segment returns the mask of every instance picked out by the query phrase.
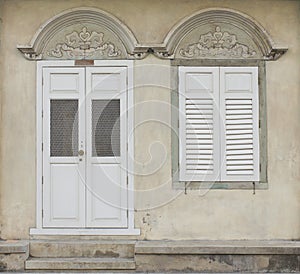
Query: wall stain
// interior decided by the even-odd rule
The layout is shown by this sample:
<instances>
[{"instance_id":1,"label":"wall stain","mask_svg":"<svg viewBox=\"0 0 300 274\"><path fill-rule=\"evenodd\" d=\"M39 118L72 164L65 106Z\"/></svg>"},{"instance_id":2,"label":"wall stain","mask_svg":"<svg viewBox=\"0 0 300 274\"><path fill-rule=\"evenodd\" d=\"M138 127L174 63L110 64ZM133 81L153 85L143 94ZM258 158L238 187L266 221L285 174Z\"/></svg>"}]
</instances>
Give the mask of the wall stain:
<instances>
[{"instance_id":1,"label":"wall stain","mask_svg":"<svg viewBox=\"0 0 300 274\"><path fill-rule=\"evenodd\" d=\"M112 251L106 251L104 252L100 250L96 250L96 253L95 251L94 257L115 257L113 258L119 257L119 254Z\"/></svg>"}]
</instances>

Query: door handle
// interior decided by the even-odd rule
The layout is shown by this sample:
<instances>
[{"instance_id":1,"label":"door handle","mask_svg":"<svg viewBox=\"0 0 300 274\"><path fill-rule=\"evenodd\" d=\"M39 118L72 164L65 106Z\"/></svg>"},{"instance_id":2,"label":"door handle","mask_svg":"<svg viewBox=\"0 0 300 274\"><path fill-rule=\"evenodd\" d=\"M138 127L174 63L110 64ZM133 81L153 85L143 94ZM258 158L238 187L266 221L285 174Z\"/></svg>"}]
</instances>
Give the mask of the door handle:
<instances>
[{"instance_id":1,"label":"door handle","mask_svg":"<svg viewBox=\"0 0 300 274\"><path fill-rule=\"evenodd\" d=\"M83 150L79 150L78 153L79 156L83 156L84 155L84 151Z\"/></svg>"}]
</instances>

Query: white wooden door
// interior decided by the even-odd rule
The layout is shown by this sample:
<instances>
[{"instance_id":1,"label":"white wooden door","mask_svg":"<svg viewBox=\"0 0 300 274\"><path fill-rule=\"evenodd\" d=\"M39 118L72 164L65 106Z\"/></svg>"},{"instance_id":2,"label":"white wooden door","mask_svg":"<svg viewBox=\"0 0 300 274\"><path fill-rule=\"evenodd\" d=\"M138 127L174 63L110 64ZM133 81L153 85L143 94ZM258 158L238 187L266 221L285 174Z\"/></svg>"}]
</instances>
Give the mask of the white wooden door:
<instances>
[{"instance_id":1,"label":"white wooden door","mask_svg":"<svg viewBox=\"0 0 300 274\"><path fill-rule=\"evenodd\" d=\"M105 228L127 228L127 164L126 141L127 127L126 108L127 104L126 67L113 68L109 67L77 68L43 68L43 75L43 223L43 227L80 228L94 227Z\"/></svg>"},{"instance_id":2,"label":"white wooden door","mask_svg":"<svg viewBox=\"0 0 300 274\"><path fill-rule=\"evenodd\" d=\"M87 227L127 227L127 172L126 139L127 132L126 121L126 100L127 96L126 87L126 70L124 67L116 68L87 68L86 75L86 82L87 130L88 134L87 141Z\"/></svg>"}]
</instances>

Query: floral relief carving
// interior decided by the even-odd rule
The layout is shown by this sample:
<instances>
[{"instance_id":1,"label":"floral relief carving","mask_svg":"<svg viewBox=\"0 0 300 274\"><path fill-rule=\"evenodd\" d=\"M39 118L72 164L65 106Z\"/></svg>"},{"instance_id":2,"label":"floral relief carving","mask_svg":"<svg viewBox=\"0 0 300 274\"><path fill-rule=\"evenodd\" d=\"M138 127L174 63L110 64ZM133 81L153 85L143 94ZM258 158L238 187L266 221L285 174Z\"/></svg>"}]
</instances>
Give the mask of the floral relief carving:
<instances>
[{"instance_id":1,"label":"floral relief carving","mask_svg":"<svg viewBox=\"0 0 300 274\"><path fill-rule=\"evenodd\" d=\"M65 42L56 44L55 48L47 52L47 55L51 57L60 58L64 57L71 58L83 58L92 57L96 55L98 56L117 57L121 55L121 51L112 43L108 41L104 41L104 33L100 32L92 31L88 31L84 26L80 32L75 31L65 36Z\"/></svg>"},{"instance_id":2,"label":"floral relief carving","mask_svg":"<svg viewBox=\"0 0 300 274\"><path fill-rule=\"evenodd\" d=\"M238 42L236 35L225 32L227 31L222 32L220 27L217 26L214 33L211 32L201 35L199 41L195 43L189 44L186 49L182 48L179 50L179 54L184 57L188 58L199 57L213 57L218 58L222 57L241 58L247 58L256 56L256 51L243 44Z\"/></svg>"}]
</instances>

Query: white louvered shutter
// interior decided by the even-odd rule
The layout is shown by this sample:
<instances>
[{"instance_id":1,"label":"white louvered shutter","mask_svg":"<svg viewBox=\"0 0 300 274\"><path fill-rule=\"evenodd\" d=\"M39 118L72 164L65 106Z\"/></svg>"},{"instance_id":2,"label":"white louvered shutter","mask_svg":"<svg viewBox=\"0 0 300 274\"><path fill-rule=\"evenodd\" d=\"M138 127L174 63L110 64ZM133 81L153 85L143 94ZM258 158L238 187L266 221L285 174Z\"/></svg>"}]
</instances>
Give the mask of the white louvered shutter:
<instances>
[{"instance_id":1,"label":"white louvered shutter","mask_svg":"<svg viewBox=\"0 0 300 274\"><path fill-rule=\"evenodd\" d=\"M214 181L219 180L219 160L220 156L219 131L219 68L215 67L179 67L179 146L179 156L180 172L179 179L183 181Z\"/></svg>"},{"instance_id":2,"label":"white louvered shutter","mask_svg":"<svg viewBox=\"0 0 300 274\"><path fill-rule=\"evenodd\" d=\"M221 158L220 162L221 168L221 181L259 181L259 113L258 80L258 67L224 67L220 69L220 109L222 122L220 122L221 140Z\"/></svg>"}]
</instances>

